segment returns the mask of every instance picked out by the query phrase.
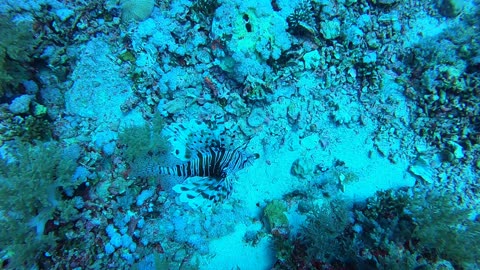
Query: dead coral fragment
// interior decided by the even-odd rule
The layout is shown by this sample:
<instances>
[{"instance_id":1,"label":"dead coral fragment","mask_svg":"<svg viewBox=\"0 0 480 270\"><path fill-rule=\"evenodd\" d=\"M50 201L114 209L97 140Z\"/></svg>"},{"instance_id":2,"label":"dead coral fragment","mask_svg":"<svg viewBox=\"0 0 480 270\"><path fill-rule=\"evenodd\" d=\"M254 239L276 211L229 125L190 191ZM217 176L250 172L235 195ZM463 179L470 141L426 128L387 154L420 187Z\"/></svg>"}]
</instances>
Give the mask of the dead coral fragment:
<instances>
[{"instance_id":1,"label":"dead coral fragment","mask_svg":"<svg viewBox=\"0 0 480 270\"><path fill-rule=\"evenodd\" d=\"M409 171L420 178L428 184L433 183L434 179L434 172L433 170L428 163L423 157L418 157L415 161L410 167L409 165Z\"/></svg>"}]
</instances>

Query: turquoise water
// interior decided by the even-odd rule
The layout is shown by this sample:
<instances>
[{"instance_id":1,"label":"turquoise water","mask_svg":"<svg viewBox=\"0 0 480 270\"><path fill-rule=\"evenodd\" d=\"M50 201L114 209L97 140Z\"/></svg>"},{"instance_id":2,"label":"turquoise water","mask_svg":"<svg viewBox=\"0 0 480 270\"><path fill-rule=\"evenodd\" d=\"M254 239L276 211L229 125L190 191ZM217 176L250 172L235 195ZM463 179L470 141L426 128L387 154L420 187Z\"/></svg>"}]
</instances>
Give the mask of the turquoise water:
<instances>
[{"instance_id":1,"label":"turquoise water","mask_svg":"<svg viewBox=\"0 0 480 270\"><path fill-rule=\"evenodd\" d=\"M0 232L1 267L7 269L460 269L477 269L480 262L478 200L480 124L480 57L478 1L445 0L436 2L390 0L368 1L283 1L172 0L168 1L15 1L5 0L0 5Z\"/></svg>"}]
</instances>

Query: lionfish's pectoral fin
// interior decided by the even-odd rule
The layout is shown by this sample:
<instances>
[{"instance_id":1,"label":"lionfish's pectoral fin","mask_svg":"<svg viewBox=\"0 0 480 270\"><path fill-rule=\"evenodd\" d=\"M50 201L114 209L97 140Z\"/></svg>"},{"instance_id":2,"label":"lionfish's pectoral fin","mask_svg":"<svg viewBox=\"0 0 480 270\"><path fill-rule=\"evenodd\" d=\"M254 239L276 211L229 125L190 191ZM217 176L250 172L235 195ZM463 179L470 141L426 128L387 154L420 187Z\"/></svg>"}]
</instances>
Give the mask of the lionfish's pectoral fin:
<instances>
[{"instance_id":1,"label":"lionfish's pectoral fin","mask_svg":"<svg viewBox=\"0 0 480 270\"><path fill-rule=\"evenodd\" d=\"M230 194L231 190L231 182L227 179L218 179L207 177L191 177L184 183L176 185L173 188L174 191L179 194L178 198L180 202L188 204L192 208L196 209L211 205L220 201L226 198Z\"/></svg>"}]
</instances>

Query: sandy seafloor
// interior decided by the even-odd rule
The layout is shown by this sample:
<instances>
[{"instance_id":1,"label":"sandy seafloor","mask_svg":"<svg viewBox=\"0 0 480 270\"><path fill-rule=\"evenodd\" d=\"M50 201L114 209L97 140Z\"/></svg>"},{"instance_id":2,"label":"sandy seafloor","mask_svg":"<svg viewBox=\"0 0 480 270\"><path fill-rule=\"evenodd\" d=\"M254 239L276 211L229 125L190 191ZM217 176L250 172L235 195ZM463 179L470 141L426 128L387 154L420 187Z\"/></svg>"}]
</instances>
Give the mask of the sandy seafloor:
<instances>
[{"instance_id":1,"label":"sandy seafloor","mask_svg":"<svg viewBox=\"0 0 480 270\"><path fill-rule=\"evenodd\" d=\"M434 3L411 1L356 2L312 1L334 10L322 14L340 22L341 31L348 32L348 24L355 25L360 9L377 25L377 31L394 31L389 41L374 48L367 46L368 36L353 47L366 57L353 57L342 44L343 34L329 39L324 29L312 30L306 26L300 33L288 32L286 19L300 1L273 1L279 10L272 8L270 1L261 1L257 4L246 1L218 1L219 5L230 5L239 9L231 11L234 22L218 11L205 17L206 22L194 17L188 1L157 1L152 11L125 24L127 9L147 1L126 1L118 4L113 1L98 4L107 15L92 15L91 4L80 1L54 1L46 12L43 2L3 3L4 13L13 14L17 21L34 20L43 13L53 16L49 34L72 39L67 43L55 42L45 47L40 59L49 64L27 79L36 83L38 89L31 93L24 110L14 109L15 99L27 94L24 81L21 90L9 89L2 100L9 113L23 117L30 113L34 104L42 104L47 110L55 140L65 149L74 144L80 148L75 179L86 182L88 195L72 195L65 200L82 200L72 238L83 241L88 247L95 246L88 256L78 251L68 252L63 261L58 252L39 250L35 258L53 262L45 265L69 265L74 267L154 269L152 253L168 262L171 269L183 269L190 264L201 269L271 269L279 266L274 240L264 213L265 206L275 200L285 201L290 236L294 237L306 224L306 214L297 211L298 201L286 201L285 195L295 191L306 193L309 203L320 205L338 197L350 205L363 203L378 192L393 189L454 189L460 192L467 184L478 188L478 145L463 151L453 144L450 150L458 160L449 164L441 164L434 157L449 144L436 143L427 136L421 136L412 123L417 121L419 105L405 93L410 86L403 79L412 76L398 64L408 50L430 38L442 37L444 30L464 24L463 18L477 9L473 2L462 1L463 10L455 16L444 16ZM210 210L191 209L177 200L176 193L163 189L161 176L137 177L128 174L131 165L123 155L126 147L119 139L122 128L146 125L155 113L162 115L167 126L173 123L192 123L191 118L210 127L225 128L227 137L237 133L237 145L249 140L246 152L259 154L259 158L235 174L232 194ZM269 46L250 36L236 32L237 16L243 12L249 15L252 24L272 23L255 34L268 36ZM375 83L362 81L359 69L369 52L378 60ZM296 52L291 69L270 52L265 53L262 46L286 54ZM411 173L419 153L429 164L422 164L422 173ZM477 192L464 199L469 209L479 205ZM2 158L8 159L10 148L10 139L2 141ZM56 77L55 64L69 67L62 78ZM312 64L303 56L312 51L322 52ZM264 92L256 99L245 93L259 86ZM246 232L259 232L254 244L245 240ZM63 37L62 27L70 27L75 22L77 26ZM213 30L215 24L224 24L221 36ZM288 45L280 44L279 36L290 39ZM124 59L127 51L135 57L133 61ZM228 56L239 52L243 55L225 61ZM6 266L11 255L1 253ZM64 53L66 61L51 60ZM57 248L67 246L60 236ZM215 123L213 115L221 117L222 124ZM382 15L388 15L389 22L378 20ZM8 243L3 242L0 251L8 250ZM89 236L80 232L90 225ZM70 263L87 257L89 262ZM341 57L351 57L351 62L344 63ZM250 57L254 64L241 62ZM340 56L329 54L338 49ZM342 70L331 69L338 63ZM203 42L195 40L195 32Z\"/></svg>"}]
</instances>

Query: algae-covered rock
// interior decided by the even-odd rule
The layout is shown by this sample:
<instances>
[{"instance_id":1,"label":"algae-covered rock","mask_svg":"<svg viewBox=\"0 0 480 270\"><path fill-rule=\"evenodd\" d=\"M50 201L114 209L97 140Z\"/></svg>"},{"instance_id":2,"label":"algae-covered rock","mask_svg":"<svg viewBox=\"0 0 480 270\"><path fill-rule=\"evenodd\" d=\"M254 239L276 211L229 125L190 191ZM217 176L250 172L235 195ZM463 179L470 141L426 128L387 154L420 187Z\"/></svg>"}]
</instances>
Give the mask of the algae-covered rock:
<instances>
[{"instance_id":1,"label":"algae-covered rock","mask_svg":"<svg viewBox=\"0 0 480 270\"><path fill-rule=\"evenodd\" d=\"M269 224L271 229L273 230L276 228L284 228L288 227L288 221L287 217L285 214L286 210L287 212L286 206L282 201L278 200L274 200L267 204L267 205L264 210L264 215L267 220Z\"/></svg>"},{"instance_id":2,"label":"algae-covered rock","mask_svg":"<svg viewBox=\"0 0 480 270\"><path fill-rule=\"evenodd\" d=\"M260 127L265 121L265 120L267 117L265 110L260 108L254 108L247 119L247 122L249 126L256 128L256 127Z\"/></svg>"},{"instance_id":3,"label":"algae-covered rock","mask_svg":"<svg viewBox=\"0 0 480 270\"><path fill-rule=\"evenodd\" d=\"M452 149L453 155L454 153L455 158L460 159L464 157L465 155L463 149L463 147L459 144L453 141L448 141L447 143Z\"/></svg>"},{"instance_id":4,"label":"algae-covered rock","mask_svg":"<svg viewBox=\"0 0 480 270\"><path fill-rule=\"evenodd\" d=\"M34 96L32 95L23 95L14 99L9 106L9 110L13 113L16 114L27 113L29 110L31 101L33 100Z\"/></svg>"},{"instance_id":5,"label":"algae-covered rock","mask_svg":"<svg viewBox=\"0 0 480 270\"><path fill-rule=\"evenodd\" d=\"M336 19L335 20L324 22L322 22L320 23L321 27L321 32L325 39L331 40L339 37L341 33L340 21Z\"/></svg>"},{"instance_id":6,"label":"algae-covered rock","mask_svg":"<svg viewBox=\"0 0 480 270\"><path fill-rule=\"evenodd\" d=\"M391 6L398 3L400 1L396 0L377 0L373 1L374 4L386 6Z\"/></svg>"},{"instance_id":7,"label":"algae-covered rock","mask_svg":"<svg viewBox=\"0 0 480 270\"><path fill-rule=\"evenodd\" d=\"M440 14L441 14L446 17L452 18L458 16L463 9L464 5L464 1L462 0L440 0L437 2L437 6L439 10Z\"/></svg>"},{"instance_id":8,"label":"algae-covered rock","mask_svg":"<svg viewBox=\"0 0 480 270\"><path fill-rule=\"evenodd\" d=\"M295 160L293 164L292 163L291 171L292 175L296 176L303 179L313 175L314 171L314 164L304 158L300 158L296 160Z\"/></svg>"},{"instance_id":9,"label":"algae-covered rock","mask_svg":"<svg viewBox=\"0 0 480 270\"><path fill-rule=\"evenodd\" d=\"M21 82L29 79L30 73L25 67L27 63L31 62L35 46L38 44L39 40L35 39L33 33L33 23L30 21L25 21L13 22L11 16L0 14L0 93L0 97L8 90L13 90Z\"/></svg>"},{"instance_id":10,"label":"algae-covered rock","mask_svg":"<svg viewBox=\"0 0 480 270\"><path fill-rule=\"evenodd\" d=\"M122 16L122 21L127 22L133 20L138 21L142 21L148 18L151 14L153 10L155 4L155 0L121 0Z\"/></svg>"},{"instance_id":11,"label":"algae-covered rock","mask_svg":"<svg viewBox=\"0 0 480 270\"><path fill-rule=\"evenodd\" d=\"M317 49L312 51L307 53L303 56L303 59L305 64L305 68L308 69L314 69L318 68L321 62L321 57Z\"/></svg>"}]
</instances>

